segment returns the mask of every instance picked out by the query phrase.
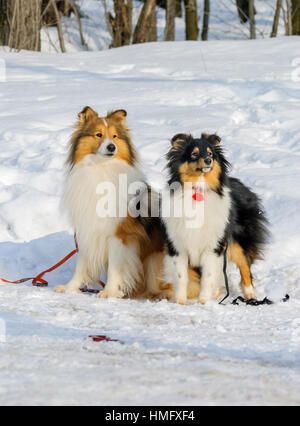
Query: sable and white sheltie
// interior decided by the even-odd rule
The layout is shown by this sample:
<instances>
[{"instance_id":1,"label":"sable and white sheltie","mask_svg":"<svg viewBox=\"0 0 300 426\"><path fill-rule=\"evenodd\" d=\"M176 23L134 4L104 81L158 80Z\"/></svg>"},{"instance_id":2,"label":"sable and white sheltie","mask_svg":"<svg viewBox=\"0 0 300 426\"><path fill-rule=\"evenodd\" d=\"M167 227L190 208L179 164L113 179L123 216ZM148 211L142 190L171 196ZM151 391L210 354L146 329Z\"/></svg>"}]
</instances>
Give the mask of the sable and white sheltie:
<instances>
[{"instance_id":1,"label":"sable and white sheltie","mask_svg":"<svg viewBox=\"0 0 300 426\"><path fill-rule=\"evenodd\" d=\"M170 176L169 185L180 182L178 187L171 196L171 202L175 205L176 197L180 197L185 201L185 205L195 210L199 209L201 220L198 227L187 227L191 217L189 208L185 208L183 213L179 218L174 215L163 219L165 224L168 253L165 260L165 278L174 284L175 299L178 303L185 304L187 299L188 282L188 264L193 268L201 270L201 282L199 302L203 304L212 299L217 298L224 283L223 269L224 263L224 249L228 246L228 258L237 265L240 270L244 294L247 299L254 299L255 295L250 268L254 261L261 258L264 246L268 238L267 221L262 209L259 198L237 179L229 177L228 172L230 166L224 155L221 145L221 139L215 135L204 135L196 139L189 135L179 134L172 139L172 146L167 156Z\"/></svg>"},{"instance_id":2,"label":"sable and white sheltie","mask_svg":"<svg viewBox=\"0 0 300 426\"><path fill-rule=\"evenodd\" d=\"M91 107L86 107L79 115L79 120L74 134L71 140L68 162L69 169L65 187L63 200L78 239L79 251L75 274L69 283L65 286L56 287L56 292L63 292L67 289L78 292L83 283L93 283L98 282L101 272L107 271L107 284L104 290L99 293L99 297L118 297L157 294L157 290L160 286L159 272L163 268L164 250L164 243L160 219L133 217L127 213L127 201L122 199L131 184L142 182L146 184L146 180L139 165L136 152L131 140L129 131L126 124L126 111L120 110L109 113L102 119ZM99 192L98 188L101 183L112 184L115 189L115 194L120 205L124 201L126 214L122 217L100 217L97 213L97 204L99 200ZM125 190L120 188L120 176L124 176Z\"/></svg>"}]
</instances>

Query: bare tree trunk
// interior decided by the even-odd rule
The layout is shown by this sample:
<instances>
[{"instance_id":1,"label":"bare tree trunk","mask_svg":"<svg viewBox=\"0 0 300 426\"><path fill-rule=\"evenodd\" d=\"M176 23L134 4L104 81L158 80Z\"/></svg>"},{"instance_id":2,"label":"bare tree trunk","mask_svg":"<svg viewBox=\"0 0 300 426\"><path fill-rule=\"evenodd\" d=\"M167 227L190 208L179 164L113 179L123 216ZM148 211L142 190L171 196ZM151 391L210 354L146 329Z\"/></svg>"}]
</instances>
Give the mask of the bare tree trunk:
<instances>
[{"instance_id":1,"label":"bare tree trunk","mask_svg":"<svg viewBox=\"0 0 300 426\"><path fill-rule=\"evenodd\" d=\"M182 15L182 0L176 0L176 17L182 17L183 13Z\"/></svg>"},{"instance_id":2,"label":"bare tree trunk","mask_svg":"<svg viewBox=\"0 0 300 426\"><path fill-rule=\"evenodd\" d=\"M184 0L185 6L185 10L186 32L186 40L197 40L199 32L198 23L197 4L197 0Z\"/></svg>"},{"instance_id":3,"label":"bare tree trunk","mask_svg":"<svg viewBox=\"0 0 300 426\"><path fill-rule=\"evenodd\" d=\"M81 41L82 46L87 50L88 50L88 46L84 38L81 22L81 17L74 0L66 0L66 7L68 6L68 2L69 3L76 17L78 23L78 27Z\"/></svg>"},{"instance_id":4,"label":"bare tree trunk","mask_svg":"<svg viewBox=\"0 0 300 426\"><path fill-rule=\"evenodd\" d=\"M56 15L54 10L53 7L49 7L49 2L51 5L51 0L42 0L42 25L52 26L56 26ZM61 15L66 16L70 16L72 9L71 2L68 0L55 0L57 8ZM73 1L74 5L76 4Z\"/></svg>"},{"instance_id":5,"label":"bare tree trunk","mask_svg":"<svg viewBox=\"0 0 300 426\"><path fill-rule=\"evenodd\" d=\"M203 41L207 41L208 39L209 24L210 12L210 0L205 0L204 5L203 23L202 38Z\"/></svg>"},{"instance_id":6,"label":"bare tree trunk","mask_svg":"<svg viewBox=\"0 0 300 426\"><path fill-rule=\"evenodd\" d=\"M129 45L131 40L133 28L133 1L131 0L127 0L126 13L127 19L128 31L130 35L128 42Z\"/></svg>"},{"instance_id":7,"label":"bare tree trunk","mask_svg":"<svg viewBox=\"0 0 300 426\"><path fill-rule=\"evenodd\" d=\"M9 46L11 48L20 50L21 49L37 51L40 50L40 32L41 0L0 0L0 44Z\"/></svg>"},{"instance_id":8,"label":"bare tree trunk","mask_svg":"<svg viewBox=\"0 0 300 426\"><path fill-rule=\"evenodd\" d=\"M284 6L283 4L282 7L282 12L283 18L285 29L285 35L289 34L288 33L288 20L287 15L288 17L287 11Z\"/></svg>"},{"instance_id":9,"label":"bare tree trunk","mask_svg":"<svg viewBox=\"0 0 300 426\"><path fill-rule=\"evenodd\" d=\"M157 22L156 7L154 7L152 12L151 23L149 33L149 37L147 41L150 42L156 42L157 40Z\"/></svg>"},{"instance_id":10,"label":"bare tree trunk","mask_svg":"<svg viewBox=\"0 0 300 426\"><path fill-rule=\"evenodd\" d=\"M155 9L156 5L156 0L145 0L145 2L139 17L138 22L135 29L133 37L133 44L143 43L149 41L149 34L151 30L151 26L153 23L153 9Z\"/></svg>"},{"instance_id":11,"label":"bare tree trunk","mask_svg":"<svg viewBox=\"0 0 300 426\"><path fill-rule=\"evenodd\" d=\"M256 30L255 13L255 9L254 0L249 0L249 11L250 29L250 38L252 39L256 39Z\"/></svg>"},{"instance_id":12,"label":"bare tree trunk","mask_svg":"<svg viewBox=\"0 0 300 426\"><path fill-rule=\"evenodd\" d=\"M293 33L292 16L292 7L291 0L286 0L287 16L286 31L286 35L291 36Z\"/></svg>"},{"instance_id":13,"label":"bare tree trunk","mask_svg":"<svg viewBox=\"0 0 300 426\"><path fill-rule=\"evenodd\" d=\"M282 5L282 0L277 0L277 2L275 14L274 18L272 31L271 36L271 38L273 38L277 37L278 29L279 22Z\"/></svg>"},{"instance_id":14,"label":"bare tree trunk","mask_svg":"<svg viewBox=\"0 0 300 426\"><path fill-rule=\"evenodd\" d=\"M113 23L114 19L111 14L108 10L106 0L101 0L102 5L103 5L105 16L106 26L109 33L112 39L113 41L114 39L114 34Z\"/></svg>"},{"instance_id":15,"label":"bare tree trunk","mask_svg":"<svg viewBox=\"0 0 300 426\"><path fill-rule=\"evenodd\" d=\"M8 41L9 33L8 17L7 10L7 1L1 0L0 1L0 45L7 45L6 39Z\"/></svg>"},{"instance_id":16,"label":"bare tree trunk","mask_svg":"<svg viewBox=\"0 0 300 426\"><path fill-rule=\"evenodd\" d=\"M114 22L112 23L114 34L113 43L113 47L118 48L116 47L121 47L123 44L123 19L122 15L123 11L123 0L114 0L114 11L115 15Z\"/></svg>"},{"instance_id":17,"label":"bare tree trunk","mask_svg":"<svg viewBox=\"0 0 300 426\"><path fill-rule=\"evenodd\" d=\"M114 0L114 7L115 17L110 16L110 20L112 28L113 38L113 47L120 47L125 45L129 45L131 41L132 31L132 11L133 7L132 0L127 0L127 2L124 0Z\"/></svg>"},{"instance_id":18,"label":"bare tree trunk","mask_svg":"<svg viewBox=\"0 0 300 426\"><path fill-rule=\"evenodd\" d=\"M246 23L249 19L249 0L236 0L236 3L238 11L239 16L241 23Z\"/></svg>"},{"instance_id":19,"label":"bare tree trunk","mask_svg":"<svg viewBox=\"0 0 300 426\"><path fill-rule=\"evenodd\" d=\"M177 0L167 0L166 19L166 24L164 38L165 41L174 41L175 39L175 21L177 6Z\"/></svg>"},{"instance_id":20,"label":"bare tree trunk","mask_svg":"<svg viewBox=\"0 0 300 426\"><path fill-rule=\"evenodd\" d=\"M292 0L292 19L293 31L293 35L300 35L300 0Z\"/></svg>"},{"instance_id":21,"label":"bare tree trunk","mask_svg":"<svg viewBox=\"0 0 300 426\"><path fill-rule=\"evenodd\" d=\"M61 20L60 13L57 7L56 0L50 0L52 1L52 5L54 12L55 15L57 28L59 40L61 51L62 53L66 53L66 49L64 41L62 23L61 25Z\"/></svg>"}]
</instances>

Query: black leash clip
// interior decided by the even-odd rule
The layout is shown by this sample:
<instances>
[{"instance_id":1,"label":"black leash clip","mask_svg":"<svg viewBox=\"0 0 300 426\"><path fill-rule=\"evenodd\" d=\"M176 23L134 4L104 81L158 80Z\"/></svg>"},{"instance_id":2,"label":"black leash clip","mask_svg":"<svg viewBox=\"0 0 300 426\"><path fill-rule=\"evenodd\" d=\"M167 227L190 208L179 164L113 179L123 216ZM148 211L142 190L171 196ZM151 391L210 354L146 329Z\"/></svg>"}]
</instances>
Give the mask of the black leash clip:
<instances>
[{"instance_id":1,"label":"black leash clip","mask_svg":"<svg viewBox=\"0 0 300 426\"><path fill-rule=\"evenodd\" d=\"M275 303L274 302L267 298L267 297L261 301L254 299L247 300L241 296L239 296L232 302L232 306L233 305L239 306L239 302L244 303L248 306L253 306L272 305ZM228 243L227 241L224 247L224 254L223 273L225 282L226 294L225 296L219 304L224 306L224 301L229 298L230 294L229 283L227 272L227 262ZM290 295L289 297L288 293L282 301L283 302L288 302L290 299Z\"/></svg>"},{"instance_id":2,"label":"black leash clip","mask_svg":"<svg viewBox=\"0 0 300 426\"><path fill-rule=\"evenodd\" d=\"M232 303L234 305L235 305L239 306L239 302L245 303L248 306L252 306L271 305L275 303L267 298L267 297L261 301L254 299L247 300L240 296L239 297L235 299ZM286 295L282 302L286 302L289 301L290 297L289 295Z\"/></svg>"}]
</instances>

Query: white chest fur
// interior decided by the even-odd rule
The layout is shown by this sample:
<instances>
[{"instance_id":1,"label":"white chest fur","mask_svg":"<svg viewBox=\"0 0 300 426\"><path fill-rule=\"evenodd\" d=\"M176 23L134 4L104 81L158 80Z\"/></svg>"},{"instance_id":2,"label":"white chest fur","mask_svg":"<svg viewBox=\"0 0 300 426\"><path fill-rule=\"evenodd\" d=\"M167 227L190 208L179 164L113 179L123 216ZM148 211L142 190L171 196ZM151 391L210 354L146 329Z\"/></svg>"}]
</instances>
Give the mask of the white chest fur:
<instances>
[{"instance_id":1,"label":"white chest fur","mask_svg":"<svg viewBox=\"0 0 300 426\"><path fill-rule=\"evenodd\" d=\"M224 235L225 230L228 223L231 203L230 192L228 188L225 188L223 198L207 187L204 187L204 201L199 202L192 200L193 193L191 188L183 190L182 201L182 214L179 218L174 216L174 206L178 201L176 192L171 198L171 213L170 217L164 219L168 232L169 237L174 244L176 250L180 253L188 255L190 262L193 267L199 267L201 264L201 258L204 252L214 250Z\"/></svg>"},{"instance_id":2,"label":"white chest fur","mask_svg":"<svg viewBox=\"0 0 300 426\"><path fill-rule=\"evenodd\" d=\"M108 239L115 234L117 228L127 215L126 208L128 204L128 189L131 184L145 181L144 175L137 169L131 166L124 161L116 159L103 159L103 157L95 155L89 155L72 169L67 178L63 198L63 205L67 210L72 225L77 234L80 252L85 255L89 263L97 265L97 269L105 267L107 263L108 249ZM101 196L105 196L115 208L116 214L113 214L108 217L101 217L99 214L99 204ZM119 215L121 203L122 216Z\"/></svg>"}]
</instances>

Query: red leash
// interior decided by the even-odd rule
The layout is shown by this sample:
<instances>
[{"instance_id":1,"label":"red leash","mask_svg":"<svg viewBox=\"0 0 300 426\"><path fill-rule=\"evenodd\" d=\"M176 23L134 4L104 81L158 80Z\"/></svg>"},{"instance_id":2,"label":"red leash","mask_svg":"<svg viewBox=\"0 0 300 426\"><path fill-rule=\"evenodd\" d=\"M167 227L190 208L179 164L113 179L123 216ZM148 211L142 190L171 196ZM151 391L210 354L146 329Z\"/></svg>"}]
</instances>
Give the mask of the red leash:
<instances>
[{"instance_id":1,"label":"red leash","mask_svg":"<svg viewBox=\"0 0 300 426\"><path fill-rule=\"evenodd\" d=\"M118 342L122 344L124 344L125 343L117 339L112 339L104 335L92 335L88 337L93 340L95 342Z\"/></svg>"},{"instance_id":2,"label":"red leash","mask_svg":"<svg viewBox=\"0 0 300 426\"><path fill-rule=\"evenodd\" d=\"M74 234L75 246L77 248L70 253L63 259L55 265L39 274L38 276L29 278L23 278L16 281L9 281L5 279L1 278L0 279L2 281L6 283L18 284L27 282L28 281L32 280L32 284L35 286L40 287L46 287L48 286L48 282L42 278L44 275L57 269L66 262L77 253L79 252L78 244L77 241L76 234Z\"/></svg>"}]
</instances>

